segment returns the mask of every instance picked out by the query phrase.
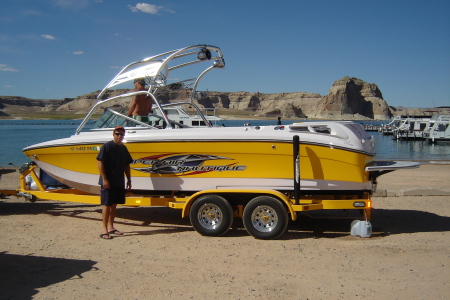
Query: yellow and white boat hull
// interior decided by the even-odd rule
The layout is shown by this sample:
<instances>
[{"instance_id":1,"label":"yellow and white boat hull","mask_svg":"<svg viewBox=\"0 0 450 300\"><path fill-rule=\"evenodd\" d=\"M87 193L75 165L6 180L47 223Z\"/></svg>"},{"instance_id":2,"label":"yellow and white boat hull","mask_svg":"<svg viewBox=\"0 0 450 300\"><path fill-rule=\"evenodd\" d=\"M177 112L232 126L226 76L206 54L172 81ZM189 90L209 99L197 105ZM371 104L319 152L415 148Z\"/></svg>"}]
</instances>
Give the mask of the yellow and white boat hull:
<instances>
[{"instance_id":1,"label":"yellow and white boat hull","mask_svg":"<svg viewBox=\"0 0 450 300\"><path fill-rule=\"evenodd\" d=\"M294 184L293 148L292 141L294 135L300 136L300 185L302 190L313 192L351 191L355 192L370 191L373 186L365 167L373 161L374 153L373 137L366 133L359 124L348 122L306 122L284 126L224 127L185 129L159 130L132 128L127 130L124 142L135 161L131 164L133 189L140 190L179 191L197 191L209 189L232 189L241 188L292 191ZM66 185L88 192L95 193L99 192L96 157L102 144L112 139L112 131L99 130L81 133L68 138L42 143L25 148L24 153L46 172Z\"/></svg>"}]
</instances>

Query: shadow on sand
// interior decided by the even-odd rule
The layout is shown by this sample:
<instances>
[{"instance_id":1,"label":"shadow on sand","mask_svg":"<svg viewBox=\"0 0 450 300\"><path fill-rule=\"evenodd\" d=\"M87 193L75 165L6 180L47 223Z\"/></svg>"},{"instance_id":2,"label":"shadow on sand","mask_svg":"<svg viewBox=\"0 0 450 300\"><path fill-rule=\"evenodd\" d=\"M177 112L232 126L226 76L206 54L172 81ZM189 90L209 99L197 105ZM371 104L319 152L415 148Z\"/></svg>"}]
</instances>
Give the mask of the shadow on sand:
<instances>
[{"instance_id":1,"label":"shadow on sand","mask_svg":"<svg viewBox=\"0 0 450 300\"><path fill-rule=\"evenodd\" d=\"M34 256L30 255L29 256L9 254L3 251L0 255L0 264L1 268L0 277L0 290L2 299L32 299L34 295L38 293L37 289L68 280L78 280L83 278L83 273L89 271L96 270L94 266L96 262L89 260L78 260L55 258Z\"/></svg>"},{"instance_id":2,"label":"shadow on sand","mask_svg":"<svg viewBox=\"0 0 450 300\"><path fill-rule=\"evenodd\" d=\"M372 215L373 237L381 237L394 234L398 234L422 232L441 232L450 231L450 217L441 216L428 212L416 210L398 210L374 209ZM181 210L164 207L119 207L117 212L118 224L122 223L131 226L136 226L135 234L155 234L145 230L146 227L160 228L162 233L169 233L189 231L193 231L189 218L181 218ZM314 218L300 213L296 222L290 221L287 232L280 238L285 239L318 238L332 238L349 236L352 219L340 219L334 217L347 217L340 211L317 211L310 213ZM0 201L0 215L25 214L31 214L35 215L42 214L71 217L99 221L101 217L101 206L93 205L47 201L33 203ZM245 236L249 235L244 229L241 218L235 218L232 228L225 236ZM361 217L357 211L352 211L350 217ZM99 214L93 216L92 212Z\"/></svg>"},{"instance_id":3,"label":"shadow on sand","mask_svg":"<svg viewBox=\"0 0 450 300\"><path fill-rule=\"evenodd\" d=\"M414 210L401 210L373 209L372 214L371 223L373 227L373 232L372 237L381 237L396 234L414 233L423 232L443 232L450 231L450 217L440 216L429 212ZM292 239L303 237L316 238L334 238L338 237L349 236L352 219L345 219L333 218L334 215L328 215L318 212L314 216L318 218L312 218L305 215L299 215L298 219L294 222L291 221L288 227L289 232L281 238ZM352 217L359 217L356 213Z\"/></svg>"}]
</instances>

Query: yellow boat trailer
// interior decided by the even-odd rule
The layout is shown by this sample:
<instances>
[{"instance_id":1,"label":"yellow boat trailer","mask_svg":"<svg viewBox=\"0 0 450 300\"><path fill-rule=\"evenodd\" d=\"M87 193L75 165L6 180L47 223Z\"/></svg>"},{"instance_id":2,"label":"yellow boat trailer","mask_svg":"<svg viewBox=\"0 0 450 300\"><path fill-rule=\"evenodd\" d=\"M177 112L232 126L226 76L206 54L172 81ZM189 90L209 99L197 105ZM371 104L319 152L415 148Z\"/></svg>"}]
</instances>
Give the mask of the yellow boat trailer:
<instances>
[{"instance_id":1,"label":"yellow boat trailer","mask_svg":"<svg viewBox=\"0 0 450 300\"><path fill-rule=\"evenodd\" d=\"M289 219L295 221L298 213L303 213L316 210L360 210L362 219L370 221L372 207L369 192L356 195L321 195L297 196L292 193L284 193L276 190L266 189L211 189L188 194L180 192L173 192L169 195L147 194L141 194L127 193L125 206L161 206L181 210L183 218L189 216L192 225L200 234L208 236L220 236L227 232L233 222L235 216L243 219L244 226L248 233L259 239L273 239L278 237L286 231ZM36 166L32 165L20 175L20 189L16 191L0 191L5 195L15 195L19 197L24 197L33 202L39 199L94 204L100 204L100 196L73 189L46 189L35 172ZM30 174L37 186L37 190L32 190L27 187L25 177Z\"/></svg>"}]
</instances>

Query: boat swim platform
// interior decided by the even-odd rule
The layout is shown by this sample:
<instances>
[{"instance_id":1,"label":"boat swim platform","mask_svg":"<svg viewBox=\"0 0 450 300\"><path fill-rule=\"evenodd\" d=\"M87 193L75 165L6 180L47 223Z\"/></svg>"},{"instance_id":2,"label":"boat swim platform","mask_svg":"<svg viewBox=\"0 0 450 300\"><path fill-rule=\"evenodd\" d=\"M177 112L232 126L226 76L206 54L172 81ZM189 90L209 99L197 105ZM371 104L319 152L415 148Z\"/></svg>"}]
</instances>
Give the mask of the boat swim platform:
<instances>
[{"instance_id":1,"label":"boat swim platform","mask_svg":"<svg viewBox=\"0 0 450 300\"><path fill-rule=\"evenodd\" d=\"M429 187L427 188L421 188L415 187L413 188L403 189L399 191L395 191L387 189L377 189L377 191L372 194L372 197L390 197L413 196L450 196L450 189L441 189Z\"/></svg>"}]
</instances>

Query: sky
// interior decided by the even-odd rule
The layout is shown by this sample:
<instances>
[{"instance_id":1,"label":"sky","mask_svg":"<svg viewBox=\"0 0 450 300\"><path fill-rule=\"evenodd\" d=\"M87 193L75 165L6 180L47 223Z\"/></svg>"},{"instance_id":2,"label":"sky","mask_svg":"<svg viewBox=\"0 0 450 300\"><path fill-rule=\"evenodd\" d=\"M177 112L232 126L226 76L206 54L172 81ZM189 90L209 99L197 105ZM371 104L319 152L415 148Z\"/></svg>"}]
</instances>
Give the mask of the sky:
<instances>
[{"instance_id":1,"label":"sky","mask_svg":"<svg viewBox=\"0 0 450 300\"><path fill-rule=\"evenodd\" d=\"M450 1L446 0L339 0L214 0L206 1L166 0L162 1L146 0L2 0L0 14L0 96L19 96L37 99L53 99L72 98L101 89L127 64L157 54L195 44L208 44L221 47L227 67L223 70L214 70L206 75L199 86L200 90L231 92L242 91L268 93L301 92L328 94L333 82L345 76L355 77L378 86L390 106L421 107L450 106Z\"/></svg>"}]
</instances>

